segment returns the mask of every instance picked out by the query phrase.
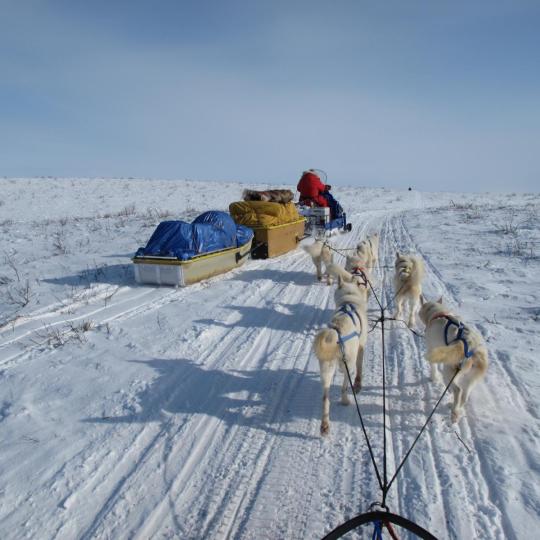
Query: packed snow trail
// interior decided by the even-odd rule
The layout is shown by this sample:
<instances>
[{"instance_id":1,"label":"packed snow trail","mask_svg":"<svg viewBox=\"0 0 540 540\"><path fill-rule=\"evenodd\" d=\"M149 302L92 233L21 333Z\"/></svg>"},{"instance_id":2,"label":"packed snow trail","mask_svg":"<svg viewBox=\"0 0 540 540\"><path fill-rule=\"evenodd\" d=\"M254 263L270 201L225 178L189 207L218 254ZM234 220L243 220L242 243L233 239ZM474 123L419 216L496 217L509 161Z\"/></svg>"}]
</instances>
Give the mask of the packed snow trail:
<instances>
[{"instance_id":1,"label":"packed snow trail","mask_svg":"<svg viewBox=\"0 0 540 540\"><path fill-rule=\"evenodd\" d=\"M311 353L313 336L333 315L333 288L316 281L312 260L300 249L275 259L248 262L238 270L183 289L136 287L125 258L118 257L100 273L101 282L84 285L84 300L70 288L84 275L47 258L48 277L40 281L50 297L0 329L0 372L6 391L0 411L2 433L0 531L8 538L319 538L381 497L355 408L338 404L339 373L332 388L331 435L323 440L319 435L321 390L317 362ZM389 507L443 538L521 538L534 522L539 490L520 473L538 470L538 408L526 379L504 346L517 334L484 321L478 325L488 338L495 329L506 340L493 350L488 379L473 392L465 417L456 427L449 423L448 400L444 400L388 494ZM426 263L425 293L429 298L442 294L452 307L464 309L459 281L445 278L458 259L470 260L475 254L452 251L451 265L423 221L438 200L428 195L348 190L343 198L354 230L330 238L337 250L351 248L375 230L380 232L379 266L374 272L375 288L385 304L393 301L392 269L396 250L421 254ZM390 479L443 389L429 381L422 340L397 322L388 324L386 361L388 470ZM380 331L375 329L368 338L360 403L377 462L382 465L382 375ZM82 340L51 341L50 336L90 319L94 327ZM516 423L496 421L511 407ZM370 299L370 318L378 315L376 303ZM525 344L532 333L527 326L522 337ZM448 213L448 227L460 226Z\"/></svg>"}]
</instances>

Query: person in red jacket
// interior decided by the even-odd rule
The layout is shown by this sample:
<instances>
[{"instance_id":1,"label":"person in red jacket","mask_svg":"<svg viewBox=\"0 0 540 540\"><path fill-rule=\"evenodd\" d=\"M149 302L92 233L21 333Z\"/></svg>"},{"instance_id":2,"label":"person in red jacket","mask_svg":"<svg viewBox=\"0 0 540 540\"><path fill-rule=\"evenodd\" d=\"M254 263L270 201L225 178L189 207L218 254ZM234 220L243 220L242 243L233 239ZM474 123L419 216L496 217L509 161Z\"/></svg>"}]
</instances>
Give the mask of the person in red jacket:
<instances>
[{"instance_id":1,"label":"person in red jacket","mask_svg":"<svg viewBox=\"0 0 540 540\"><path fill-rule=\"evenodd\" d=\"M304 172L297 186L297 189L300 193L299 203L309 206L329 207L329 204L323 193L330 190L331 186L323 184L318 174L312 169L310 169Z\"/></svg>"}]
</instances>

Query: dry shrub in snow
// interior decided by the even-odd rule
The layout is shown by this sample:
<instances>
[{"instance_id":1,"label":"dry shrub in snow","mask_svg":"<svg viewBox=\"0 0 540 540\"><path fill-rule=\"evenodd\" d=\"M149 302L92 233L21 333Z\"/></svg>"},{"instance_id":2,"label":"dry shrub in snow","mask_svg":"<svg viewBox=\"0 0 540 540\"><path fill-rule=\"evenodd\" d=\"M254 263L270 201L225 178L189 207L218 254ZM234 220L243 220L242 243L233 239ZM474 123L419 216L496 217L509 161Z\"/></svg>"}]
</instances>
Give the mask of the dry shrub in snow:
<instances>
[{"instance_id":1,"label":"dry shrub in snow","mask_svg":"<svg viewBox=\"0 0 540 540\"><path fill-rule=\"evenodd\" d=\"M33 341L38 345L48 345L49 347L56 348L60 347L71 341L75 341L81 343L86 343L87 341L86 333L94 329L95 325L93 321L89 320L87 321L83 321L79 324L71 322L62 328L49 326L45 326L42 332L37 333L37 335L41 341Z\"/></svg>"},{"instance_id":2,"label":"dry shrub in snow","mask_svg":"<svg viewBox=\"0 0 540 540\"><path fill-rule=\"evenodd\" d=\"M30 282L27 278L24 283L14 286L10 288L6 291L6 296L8 303L18 306L22 308L29 304L33 297L35 296L31 289Z\"/></svg>"},{"instance_id":3,"label":"dry shrub in snow","mask_svg":"<svg viewBox=\"0 0 540 540\"><path fill-rule=\"evenodd\" d=\"M123 217L127 217L132 216L136 214L136 209L135 204L131 204L124 207L119 213L118 211L118 216Z\"/></svg>"},{"instance_id":4,"label":"dry shrub in snow","mask_svg":"<svg viewBox=\"0 0 540 540\"><path fill-rule=\"evenodd\" d=\"M55 255L64 255L68 253L68 251L65 240L64 230L62 229L54 233L53 234L53 247Z\"/></svg>"}]
</instances>

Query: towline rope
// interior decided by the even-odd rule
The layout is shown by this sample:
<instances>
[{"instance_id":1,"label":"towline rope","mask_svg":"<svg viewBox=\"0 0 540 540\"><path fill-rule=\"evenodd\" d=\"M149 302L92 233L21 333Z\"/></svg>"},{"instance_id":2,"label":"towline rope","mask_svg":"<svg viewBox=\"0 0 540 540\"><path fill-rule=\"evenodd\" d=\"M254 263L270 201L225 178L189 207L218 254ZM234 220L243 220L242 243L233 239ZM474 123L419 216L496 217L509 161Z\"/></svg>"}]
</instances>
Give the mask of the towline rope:
<instances>
[{"instance_id":1,"label":"towline rope","mask_svg":"<svg viewBox=\"0 0 540 540\"><path fill-rule=\"evenodd\" d=\"M401 517L389 512L386 503L388 493L421 436L460 370L461 366L457 368L455 372L438 399L413 442L389 480L387 469L387 451L386 418L387 414L386 401L386 355L385 332L385 321L393 320L407 324L403 320L386 316L386 311L396 298L404 285L403 283L400 288L384 306L365 272L359 271L369 287L379 307L380 315L368 332L372 332L380 324L381 332L381 346L383 405L383 471L381 476L365 426L351 376L345 358L343 343L339 340L342 359L350 386L355 402L357 411L372 463L382 495L382 501L378 504L385 512L372 512L358 516L339 527L326 536L323 540L333 540L364 523L376 522L373 538L382 538L382 531L383 525L387 527L389 533L392 538L397 538L393 529L386 525L392 522L401 526L423 538L435 539L437 538L417 525ZM407 326L407 327L417 338L422 336ZM339 253L339 251L329 246L333 250Z\"/></svg>"}]
</instances>

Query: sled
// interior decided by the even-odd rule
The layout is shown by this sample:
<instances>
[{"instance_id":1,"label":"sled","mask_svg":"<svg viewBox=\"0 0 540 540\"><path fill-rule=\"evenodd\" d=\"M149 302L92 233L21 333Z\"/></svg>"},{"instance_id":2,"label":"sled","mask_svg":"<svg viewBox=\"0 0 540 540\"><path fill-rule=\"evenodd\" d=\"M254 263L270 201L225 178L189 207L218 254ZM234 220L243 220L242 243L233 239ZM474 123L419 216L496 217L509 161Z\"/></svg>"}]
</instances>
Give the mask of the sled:
<instances>
[{"instance_id":1,"label":"sled","mask_svg":"<svg viewBox=\"0 0 540 540\"><path fill-rule=\"evenodd\" d=\"M180 260L174 257L146 256L133 256L136 283L141 284L165 285L183 287L217 275L225 273L242 265L251 251L252 239L251 239L241 246L198 255L188 260Z\"/></svg>"},{"instance_id":2,"label":"sled","mask_svg":"<svg viewBox=\"0 0 540 540\"><path fill-rule=\"evenodd\" d=\"M341 230L344 232L350 232L352 229L352 224L347 222L346 213L342 212L340 216L333 219L331 219L330 208L326 207L314 207L300 206L298 210L300 214L306 218L306 234L307 234L317 237L325 236L336 230Z\"/></svg>"},{"instance_id":3,"label":"sled","mask_svg":"<svg viewBox=\"0 0 540 540\"><path fill-rule=\"evenodd\" d=\"M304 237L305 227L305 219L302 218L286 224L264 227L251 227L254 232L252 259L263 259L275 257L296 249L300 241Z\"/></svg>"}]
</instances>

